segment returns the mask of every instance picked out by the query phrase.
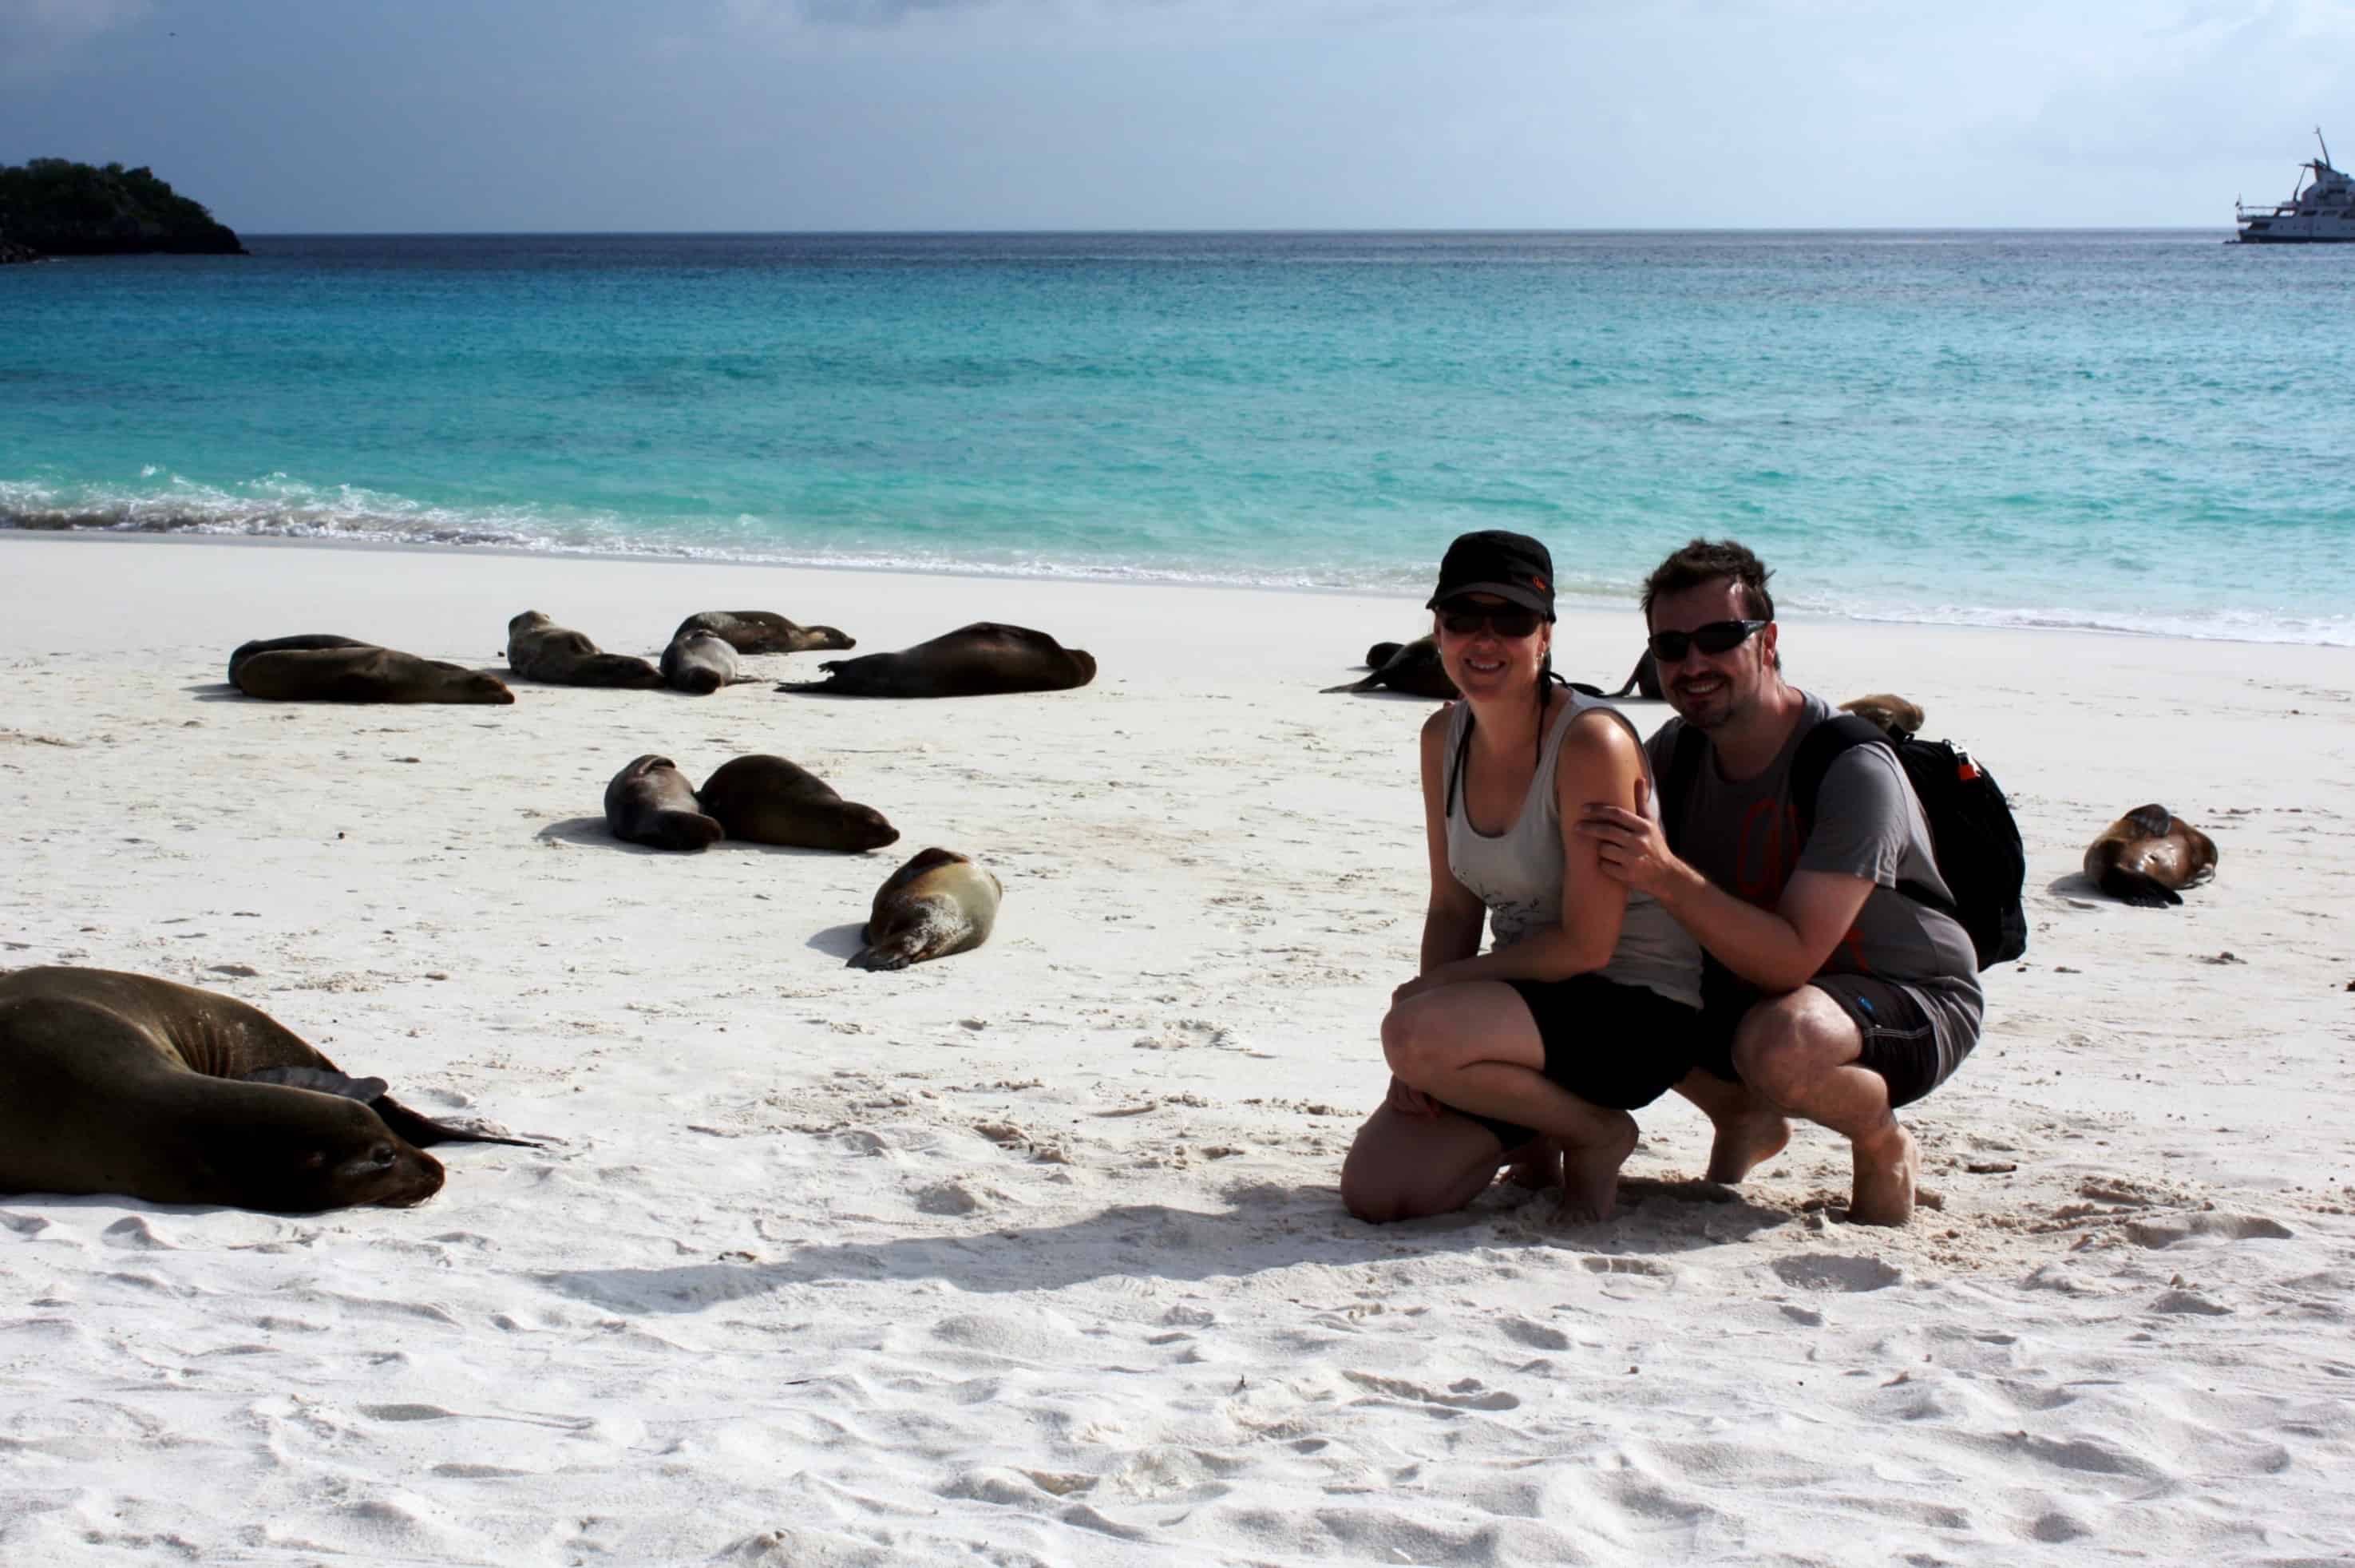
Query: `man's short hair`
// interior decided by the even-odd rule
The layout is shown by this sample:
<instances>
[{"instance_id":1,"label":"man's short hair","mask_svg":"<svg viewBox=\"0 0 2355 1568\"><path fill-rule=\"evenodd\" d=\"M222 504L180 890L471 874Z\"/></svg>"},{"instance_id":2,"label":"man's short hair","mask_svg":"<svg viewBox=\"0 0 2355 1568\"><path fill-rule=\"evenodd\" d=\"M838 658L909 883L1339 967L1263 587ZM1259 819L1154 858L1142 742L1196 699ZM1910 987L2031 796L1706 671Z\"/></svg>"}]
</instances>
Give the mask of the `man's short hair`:
<instances>
[{"instance_id":1,"label":"man's short hair","mask_svg":"<svg viewBox=\"0 0 2355 1568\"><path fill-rule=\"evenodd\" d=\"M1664 560L1646 579L1640 605L1647 626L1657 598L1723 580L1731 580L1739 584L1745 618L1772 621L1775 613L1766 581L1772 573L1751 549L1732 539L1712 540L1695 538Z\"/></svg>"}]
</instances>

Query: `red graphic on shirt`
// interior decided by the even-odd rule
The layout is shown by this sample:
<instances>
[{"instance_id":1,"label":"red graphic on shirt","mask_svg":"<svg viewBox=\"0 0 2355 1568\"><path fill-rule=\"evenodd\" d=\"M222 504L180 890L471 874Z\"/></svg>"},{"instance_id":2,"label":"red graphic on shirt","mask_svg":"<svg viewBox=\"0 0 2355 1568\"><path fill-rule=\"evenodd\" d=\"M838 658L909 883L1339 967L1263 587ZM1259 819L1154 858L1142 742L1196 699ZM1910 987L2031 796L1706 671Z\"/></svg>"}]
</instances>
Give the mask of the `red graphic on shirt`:
<instances>
[{"instance_id":1,"label":"red graphic on shirt","mask_svg":"<svg viewBox=\"0 0 2355 1568\"><path fill-rule=\"evenodd\" d=\"M1732 891L1754 906L1771 910L1777 906L1797 863L1805 841L1796 807L1787 802L1769 799L1757 802L1746 812L1739 836ZM1852 923L1818 972L1841 971L1861 974L1873 972L1866 960L1860 929Z\"/></svg>"}]
</instances>

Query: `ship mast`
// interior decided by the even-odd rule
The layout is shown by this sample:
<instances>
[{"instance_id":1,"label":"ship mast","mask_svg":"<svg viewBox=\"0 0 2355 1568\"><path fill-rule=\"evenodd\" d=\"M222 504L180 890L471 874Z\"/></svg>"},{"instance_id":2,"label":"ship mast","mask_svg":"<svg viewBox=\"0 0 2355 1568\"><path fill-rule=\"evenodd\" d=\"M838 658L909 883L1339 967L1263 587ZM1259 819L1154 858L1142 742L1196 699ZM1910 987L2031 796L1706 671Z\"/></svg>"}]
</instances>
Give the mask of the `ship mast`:
<instances>
[{"instance_id":1,"label":"ship mast","mask_svg":"<svg viewBox=\"0 0 2355 1568\"><path fill-rule=\"evenodd\" d=\"M2327 144L2318 124L2316 131L2318 141L2321 147L2323 156L2322 161L2326 165L2329 165L2331 161Z\"/></svg>"}]
</instances>

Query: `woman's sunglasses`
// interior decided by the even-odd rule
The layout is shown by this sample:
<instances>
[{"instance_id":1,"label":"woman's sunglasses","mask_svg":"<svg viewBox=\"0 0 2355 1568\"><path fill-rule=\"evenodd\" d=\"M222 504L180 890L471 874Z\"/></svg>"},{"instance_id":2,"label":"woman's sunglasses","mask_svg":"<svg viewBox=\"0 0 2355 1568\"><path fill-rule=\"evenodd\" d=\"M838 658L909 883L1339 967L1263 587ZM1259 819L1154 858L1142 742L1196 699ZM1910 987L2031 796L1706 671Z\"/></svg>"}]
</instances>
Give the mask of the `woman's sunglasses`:
<instances>
[{"instance_id":1,"label":"woman's sunglasses","mask_svg":"<svg viewBox=\"0 0 2355 1568\"><path fill-rule=\"evenodd\" d=\"M1647 638L1647 647L1659 664L1675 664L1682 661L1694 647L1708 655L1721 655L1740 645L1758 631L1773 623L1767 620L1737 619L1710 623L1688 632L1677 631L1655 633Z\"/></svg>"},{"instance_id":2,"label":"woman's sunglasses","mask_svg":"<svg viewBox=\"0 0 2355 1568\"><path fill-rule=\"evenodd\" d=\"M1500 639L1516 640L1530 636L1545 619L1536 612L1518 607L1458 606L1453 608L1442 607L1438 613L1439 624L1451 635L1464 636L1476 635L1485 624Z\"/></svg>"}]
</instances>

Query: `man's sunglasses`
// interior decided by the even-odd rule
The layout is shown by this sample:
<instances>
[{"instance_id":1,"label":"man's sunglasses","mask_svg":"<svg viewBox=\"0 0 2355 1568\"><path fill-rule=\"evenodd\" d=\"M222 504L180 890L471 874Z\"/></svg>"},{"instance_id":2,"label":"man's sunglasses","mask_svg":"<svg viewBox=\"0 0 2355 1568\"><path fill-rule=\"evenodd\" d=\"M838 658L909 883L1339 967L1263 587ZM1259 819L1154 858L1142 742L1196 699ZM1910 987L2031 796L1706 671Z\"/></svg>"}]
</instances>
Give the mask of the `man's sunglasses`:
<instances>
[{"instance_id":1,"label":"man's sunglasses","mask_svg":"<svg viewBox=\"0 0 2355 1568\"><path fill-rule=\"evenodd\" d=\"M1695 647L1706 655L1721 655L1739 646L1759 630L1772 624L1769 620L1737 619L1710 623L1688 632L1673 631L1651 634L1646 644L1656 661L1664 665L1679 663Z\"/></svg>"},{"instance_id":2,"label":"man's sunglasses","mask_svg":"<svg viewBox=\"0 0 2355 1568\"><path fill-rule=\"evenodd\" d=\"M1453 635L1466 636L1477 634L1485 624L1500 639L1516 640L1530 636L1545 619L1536 612L1511 606L1458 606L1441 608L1437 614L1442 627Z\"/></svg>"}]
</instances>

